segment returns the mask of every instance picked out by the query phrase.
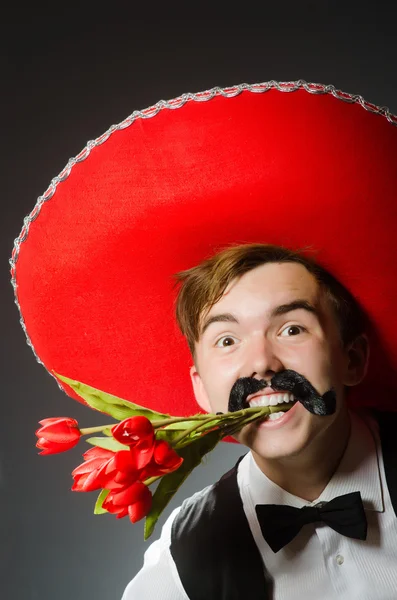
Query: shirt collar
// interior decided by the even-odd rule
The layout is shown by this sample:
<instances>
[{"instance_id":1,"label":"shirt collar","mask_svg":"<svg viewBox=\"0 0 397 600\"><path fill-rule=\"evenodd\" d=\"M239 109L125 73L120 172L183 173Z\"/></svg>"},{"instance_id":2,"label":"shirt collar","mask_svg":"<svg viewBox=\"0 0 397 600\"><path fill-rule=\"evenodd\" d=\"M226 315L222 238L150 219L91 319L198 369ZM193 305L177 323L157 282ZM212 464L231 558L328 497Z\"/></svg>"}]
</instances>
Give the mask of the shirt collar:
<instances>
[{"instance_id":1,"label":"shirt collar","mask_svg":"<svg viewBox=\"0 0 397 600\"><path fill-rule=\"evenodd\" d=\"M356 491L360 491L365 509L383 512L384 506L378 456L380 452L380 446L375 439L375 434L370 430L370 425L355 413L350 413L351 423L351 431L347 447L337 470L319 497L314 502L309 503L305 500L287 492L267 478L258 467L250 452L247 458L246 468L248 477L244 478L249 486L249 491L254 504L287 504L299 508L322 501L329 501L337 496Z\"/></svg>"}]
</instances>

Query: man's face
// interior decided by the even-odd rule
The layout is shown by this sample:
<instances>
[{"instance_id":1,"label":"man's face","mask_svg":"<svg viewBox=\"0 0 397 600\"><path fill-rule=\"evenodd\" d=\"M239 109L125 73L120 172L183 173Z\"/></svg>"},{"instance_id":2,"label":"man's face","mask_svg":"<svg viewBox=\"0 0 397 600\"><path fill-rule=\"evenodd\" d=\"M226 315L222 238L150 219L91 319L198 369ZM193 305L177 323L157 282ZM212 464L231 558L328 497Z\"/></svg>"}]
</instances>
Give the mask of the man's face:
<instances>
[{"instance_id":1,"label":"man's face","mask_svg":"<svg viewBox=\"0 0 397 600\"><path fill-rule=\"evenodd\" d=\"M333 387L337 397L337 408L334 414L326 417L311 414L298 402L282 419L249 424L235 437L263 458L275 459L298 454L316 437L326 430L337 417L343 407L343 395L344 385L351 385L351 370L348 351L342 345L339 328L333 308L313 276L303 266L296 263L271 263L255 268L230 284L221 298L204 317L201 324L201 334L195 348L195 366L190 370L196 398L201 407L210 412L227 412L230 391L236 380L242 377L253 377L270 381L274 374L287 369L291 369L303 375L321 395Z\"/></svg>"}]
</instances>

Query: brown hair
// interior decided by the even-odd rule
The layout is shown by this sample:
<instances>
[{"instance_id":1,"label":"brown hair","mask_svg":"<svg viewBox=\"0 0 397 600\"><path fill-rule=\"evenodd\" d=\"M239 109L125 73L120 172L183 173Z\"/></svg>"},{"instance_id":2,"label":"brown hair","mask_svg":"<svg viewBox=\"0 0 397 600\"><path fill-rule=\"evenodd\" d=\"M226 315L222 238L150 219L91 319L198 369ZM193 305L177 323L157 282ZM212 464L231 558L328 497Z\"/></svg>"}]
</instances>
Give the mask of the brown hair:
<instances>
[{"instance_id":1,"label":"brown hair","mask_svg":"<svg viewBox=\"0 0 397 600\"><path fill-rule=\"evenodd\" d=\"M202 318L221 297L230 282L258 266L268 263L282 263L291 262L301 264L314 276L333 304L340 328L342 343L346 346L365 330L365 320L363 312L357 302L346 288L341 284L328 272L313 260L295 251L278 246L263 244L244 244L226 248L193 268L177 273L175 277L180 286L176 303L176 316L179 327L186 338L191 351L194 356L194 347L200 336L200 326Z\"/></svg>"}]
</instances>

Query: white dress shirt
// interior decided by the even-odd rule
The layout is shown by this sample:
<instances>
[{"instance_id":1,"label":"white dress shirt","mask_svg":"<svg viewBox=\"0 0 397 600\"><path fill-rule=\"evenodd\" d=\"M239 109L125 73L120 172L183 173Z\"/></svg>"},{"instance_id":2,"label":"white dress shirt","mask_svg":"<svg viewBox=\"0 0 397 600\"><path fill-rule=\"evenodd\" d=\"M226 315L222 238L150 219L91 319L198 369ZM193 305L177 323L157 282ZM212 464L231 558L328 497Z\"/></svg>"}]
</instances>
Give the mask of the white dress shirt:
<instances>
[{"instance_id":1,"label":"white dress shirt","mask_svg":"<svg viewBox=\"0 0 397 600\"><path fill-rule=\"evenodd\" d=\"M397 520L386 485L385 474L377 424L372 418L351 413L351 433L346 450L337 470L322 493L312 504L322 501L328 501L337 496L360 490L368 522L368 535L365 541L347 538L321 523L305 525L297 536L278 553L272 551L263 538L255 511L255 504L286 504L300 508L310 503L285 491L267 478L256 465L251 453L247 454L239 464L237 479L245 513L255 541L267 570L274 579L274 600L397 600ZM171 540L171 526L180 507L173 511L163 528L161 537L149 547L145 554L143 567L126 588L122 600L189 600L182 585L169 549Z\"/></svg>"}]
</instances>

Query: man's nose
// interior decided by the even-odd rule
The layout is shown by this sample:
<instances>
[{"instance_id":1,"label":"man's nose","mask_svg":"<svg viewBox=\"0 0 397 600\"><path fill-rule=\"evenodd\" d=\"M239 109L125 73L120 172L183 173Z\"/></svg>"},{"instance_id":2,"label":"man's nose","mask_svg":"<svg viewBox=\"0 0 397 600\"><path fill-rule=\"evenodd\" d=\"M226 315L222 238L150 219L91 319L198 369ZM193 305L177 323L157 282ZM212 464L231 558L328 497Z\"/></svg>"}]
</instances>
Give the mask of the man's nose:
<instances>
[{"instance_id":1,"label":"man's nose","mask_svg":"<svg viewBox=\"0 0 397 600\"><path fill-rule=\"evenodd\" d=\"M248 358L247 372L250 372L251 378L256 376L259 378L269 380L277 373L285 369L285 368L278 354L274 344L263 336L261 336L252 341Z\"/></svg>"}]
</instances>

